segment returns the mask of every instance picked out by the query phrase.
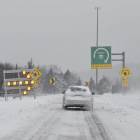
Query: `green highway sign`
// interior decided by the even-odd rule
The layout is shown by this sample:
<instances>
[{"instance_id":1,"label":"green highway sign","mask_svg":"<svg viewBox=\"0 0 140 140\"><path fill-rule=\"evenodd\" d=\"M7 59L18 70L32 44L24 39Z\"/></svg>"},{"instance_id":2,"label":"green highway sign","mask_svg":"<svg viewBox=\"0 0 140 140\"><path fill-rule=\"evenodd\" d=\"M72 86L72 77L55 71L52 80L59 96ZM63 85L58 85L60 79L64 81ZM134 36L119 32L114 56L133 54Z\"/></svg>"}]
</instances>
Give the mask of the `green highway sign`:
<instances>
[{"instance_id":1,"label":"green highway sign","mask_svg":"<svg viewBox=\"0 0 140 140\"><path fill-rule=\"evenodd\" d=\"M107 68L112 68L111 59L111 46L101 46L97 47L91 47L91 69L99 69L104 68L102 69Z\"/></svg>"}]
</instances>

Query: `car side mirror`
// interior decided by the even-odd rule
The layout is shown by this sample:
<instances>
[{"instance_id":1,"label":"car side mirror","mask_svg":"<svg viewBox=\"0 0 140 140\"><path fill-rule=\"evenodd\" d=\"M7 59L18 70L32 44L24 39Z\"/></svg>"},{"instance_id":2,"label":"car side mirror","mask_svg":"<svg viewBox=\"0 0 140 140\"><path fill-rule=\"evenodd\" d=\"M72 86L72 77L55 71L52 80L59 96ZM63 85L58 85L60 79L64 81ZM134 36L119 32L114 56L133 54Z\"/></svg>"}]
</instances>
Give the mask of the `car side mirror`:
<instances>
[{"instance_id":1,"label":"car side mirror","mask_svg":"<svg viewBox=\"0 0 140 140\"><path fill-rule=\"evenodd\" d=\"M92 93L92 95L95 95L95 93Z\"/></svg>"}]
</instances>

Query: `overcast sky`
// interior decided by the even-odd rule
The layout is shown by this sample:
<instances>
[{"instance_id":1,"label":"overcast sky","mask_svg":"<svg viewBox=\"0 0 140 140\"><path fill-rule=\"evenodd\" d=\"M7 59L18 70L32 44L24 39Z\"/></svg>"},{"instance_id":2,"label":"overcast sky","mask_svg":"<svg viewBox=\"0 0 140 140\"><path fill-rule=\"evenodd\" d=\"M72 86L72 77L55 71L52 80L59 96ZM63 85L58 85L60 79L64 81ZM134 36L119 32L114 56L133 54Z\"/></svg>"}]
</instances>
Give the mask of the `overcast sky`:
<instances>
[{"instance_id":1,"label":"overcast sky","mask_svg":"<svg viewBox=\"0 0 140 140\"><path fill-rule=\"evenodd\" d=\"M20 65L26 65L28 60L32 58L36 65L41 65L56 64L61 67L64 71L67 69L78 71L90 70L91 68L90 47L96 45L96 12L95 7L99 6L102 10L99 10L99 46L112 46L112 53L120 53L124 51L126 52L126 63L130 63L134 62L139 63L140 61L140 1L138 0L0 0L0 62L10 62L15 64L17 63ZM115 61L113 64L117 64Z\"/></svg>"}]
</instances>

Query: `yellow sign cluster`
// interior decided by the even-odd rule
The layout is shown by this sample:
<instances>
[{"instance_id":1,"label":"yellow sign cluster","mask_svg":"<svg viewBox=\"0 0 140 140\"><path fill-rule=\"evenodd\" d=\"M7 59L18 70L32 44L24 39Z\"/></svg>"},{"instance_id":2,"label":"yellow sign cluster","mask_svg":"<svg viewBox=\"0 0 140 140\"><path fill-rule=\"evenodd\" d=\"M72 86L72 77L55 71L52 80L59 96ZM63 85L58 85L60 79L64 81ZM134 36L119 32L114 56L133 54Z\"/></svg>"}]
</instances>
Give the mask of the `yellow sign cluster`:
<instances>
[{"instance_id":1,"label":"yellow sign cluster","mask_svg":"<svg viewBox=\"0 0 140 140\"><path fill-rule=\"evenodd\" d=\"M35 81L43 74L36 68L34 68L34 75L35 83L35 87L38 87L39 85L39 81ZM28 74L30 78L33 78L33 72L31 72Z\"/></svg>"},{"instance_id":2,"label":"yellow sign cluster","mask_svg":"<svg viewBox=\"0 0 140 140\"><path fill-rule=\"evenodd\" d=\"M129 85L129 81L125 79L127 79L132 73L127 67L124 67L119 73L125 80L122 81L122 86L128 86Z\"/></svg>"},{"instance_id":3,"label":"yellow sign cluster","mask_svg":"<svg viewBox=\"0 0 140 140\"><path fill-rule=\"evenodd\" d=\"M28 90L29 92L34 84L35 87L38 87L39 85L39 81L35 81L43 74L36 68L34 68L34 71L29 73L28 75L27 73L24 69L24 71L22 71L22 74L26 76L27 80L23 81L14 81L8 82L5 84L9 87L19 86L23 88L24 88L24 85L26 89L26 87L28 88L24 91L23 92L24 95L26 95ZM34 72L34 76L33 74Z\"/></svg>"}]
</instances>

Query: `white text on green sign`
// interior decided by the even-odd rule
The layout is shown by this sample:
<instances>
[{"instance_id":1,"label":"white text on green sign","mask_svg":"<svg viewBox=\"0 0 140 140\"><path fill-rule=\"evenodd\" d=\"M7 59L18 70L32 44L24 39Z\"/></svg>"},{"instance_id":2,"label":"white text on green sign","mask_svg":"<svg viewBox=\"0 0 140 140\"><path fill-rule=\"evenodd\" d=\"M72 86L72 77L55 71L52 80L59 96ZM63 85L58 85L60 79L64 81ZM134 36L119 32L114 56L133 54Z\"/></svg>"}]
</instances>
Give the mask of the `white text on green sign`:
<instances>
[{"instance_id":1,"label":"white text on green sign","mask_svg":"<svg viewBox=\"0 0 140 140\"><path fill-rule=\"evenodd\" d=\"M112 68L111 59L111 46L101 46L97 47L91 47L91 68L93 69L108 68Z\"/></svg>"}]
</instances>

